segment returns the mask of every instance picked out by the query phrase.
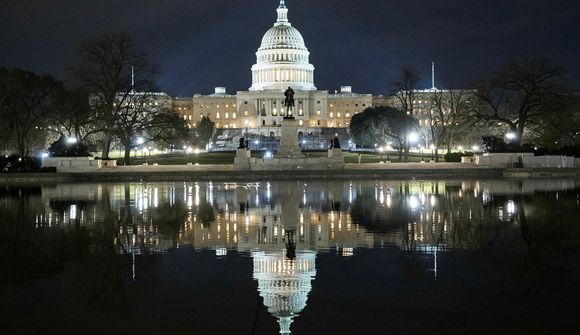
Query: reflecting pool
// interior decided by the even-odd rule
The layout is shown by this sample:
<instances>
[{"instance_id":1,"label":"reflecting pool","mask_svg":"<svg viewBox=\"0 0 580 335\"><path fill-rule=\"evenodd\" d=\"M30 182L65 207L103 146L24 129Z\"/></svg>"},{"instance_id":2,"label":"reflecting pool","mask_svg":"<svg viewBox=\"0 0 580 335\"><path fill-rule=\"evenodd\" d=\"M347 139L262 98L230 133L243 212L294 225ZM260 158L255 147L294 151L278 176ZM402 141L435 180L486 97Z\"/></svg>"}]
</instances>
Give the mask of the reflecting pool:
<instances>
[{"instance_id":1,"label":"reflecting pool","mask_svg":"<svg viewBox=\"0 0 580 335\"><path fill-rule=\"evenodd\" d=\"M395 181L379 180L309 181L250 183L114 183L0 186L0 315L2 334L60 333L104 334L530 334L579 333L580 323L580 182L572 180L531 180Z\"/></svg>"}]
</instances>

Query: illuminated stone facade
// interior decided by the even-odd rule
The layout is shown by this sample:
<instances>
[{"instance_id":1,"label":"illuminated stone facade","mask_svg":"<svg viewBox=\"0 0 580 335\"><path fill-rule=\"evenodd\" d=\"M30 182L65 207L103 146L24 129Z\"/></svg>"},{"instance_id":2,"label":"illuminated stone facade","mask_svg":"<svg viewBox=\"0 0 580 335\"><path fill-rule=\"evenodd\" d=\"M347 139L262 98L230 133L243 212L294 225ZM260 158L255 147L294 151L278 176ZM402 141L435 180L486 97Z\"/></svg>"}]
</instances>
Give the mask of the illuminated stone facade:
<instances>
[{"instance_id":1,"label":"illuminated stone facade","mask_svg":"<svg viewBox=\"0 0 580 335\"><path fill-rule=\"evenodd\" d=\"M285 114L284 101L284 91L291 86L295 92L295 107L292 112L303 132L308 132L308 128L334 127L339 128L348 128L351 117L367 108L372 106L372 94L355 94L349 86L343 86L340 91L330 95L327 90L317 90L314 81L314 66L308 62L310 54L301 34L288 20L288 9L282 0L277 10L277 19L273 26L266 32L256 53L256 63L252 67L252 84L248 91L238 91L235 95L227 93L224 87L216 87L214 94L208 95L197 94L190 98L174 98L174 108L192 128L203 117L208 117L216 124L216 128L229 129L234 128L245 129L256 134L260 128L279 127ZM275 129L274 136L280 136Z\"/></svg>"}]
</instances>

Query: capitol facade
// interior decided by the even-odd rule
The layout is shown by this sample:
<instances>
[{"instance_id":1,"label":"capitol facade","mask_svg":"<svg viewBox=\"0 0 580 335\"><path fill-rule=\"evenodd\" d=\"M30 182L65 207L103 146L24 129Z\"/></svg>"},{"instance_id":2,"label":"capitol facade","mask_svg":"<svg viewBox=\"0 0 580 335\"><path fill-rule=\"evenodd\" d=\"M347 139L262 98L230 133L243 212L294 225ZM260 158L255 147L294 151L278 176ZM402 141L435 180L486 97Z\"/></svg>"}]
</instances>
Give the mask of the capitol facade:
<instances>
[{"instance_id":1,"label":"capitol facade","mask_svg":"<svg viewBox=\"0 0 580 335\"><path fill-rule=\"evenodd\" d=\"M276 150L277 142L280 137L280 126L285 115L284 100L284 92L290 86L295 92L295 106L292 112L299 127L299 139L302 150L319 150L327 148L330 139L338 136L344 149L351 149L355 145L350 139L348 129L352 117L370 107L387 106L400 108L401 104L398 98L390 96L354 93L351 86L345 85L331 93L327 90L319 90L315 85L315 66L310 63L310 53L301 32L293 26L289 19L289 11L284 0L280 0L279 6L276 10L277 17L272 27L266 31L256 52L256 62L251 68L252 83L248 90L229 95L225 87L216 87L214 93L207 95L197 94L192 97L174 98L164 94L164 104L170 106L193 128L202 118L207 117L215 123L216 130L210 147L211 151L222 150L235 150L240 136L250 139L250 147L254 150ZM433 121L429 118L433 105L433 99L436 94L443 94L449 100L450 91L437 89L433 78L432 88L414 91L413 110L412 114L424 131L426 142L429 136L429 127Z\"/></svg>"},{"instance_id":2,"label":"capitol facade","mask_svg":"<svg viewBox=\"0 0 580 335\"><path fill-rule=\"evenodd\" d=\"M344 86L330 94L327 90L319 90L315 85L315 67L309 61L310 54L302 34L291 23L288 16L289 12L284 0L281 0L277 9L277 18L272 27L266 31L256 52L256 62L251 68L252 85L247 91L240 91L235 94L228 94L225 87L217 87L212 95L197 94L192 97L182 98L172 98L173 109L181 115L191 128L204 117L209 117L215 124L217 131L217 137L221 138L224 145L234 138L237 133L251 134L255 136L274 137L279 136L279 127L284 116L284 91L290 86L295 92L295 106L293 114L301 128L301 133L319 137L324 133L324 128L334 128L327 133L346 134L346 130L353 115L373 106L373 96L369 94L358 94L353 92L350 86ZM320 146L326 146L325 140L320 140Z\"/></svg>"}]
</instances>

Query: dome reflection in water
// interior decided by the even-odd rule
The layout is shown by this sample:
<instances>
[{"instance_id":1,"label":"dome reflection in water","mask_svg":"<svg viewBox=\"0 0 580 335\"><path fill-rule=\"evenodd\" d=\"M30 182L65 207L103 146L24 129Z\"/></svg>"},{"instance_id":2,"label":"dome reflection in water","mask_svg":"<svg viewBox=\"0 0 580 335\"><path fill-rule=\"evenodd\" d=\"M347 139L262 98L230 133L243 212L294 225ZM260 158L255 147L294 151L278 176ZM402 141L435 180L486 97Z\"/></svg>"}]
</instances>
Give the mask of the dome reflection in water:
<instances>
[{"instance_id":1,"label":"dome reflection in water","mask_svg":"<svg viewBox=\"0 0 580 335\"><path fill-rule=\"evenodd\" d=\"M273 331L263 315L276 317L280 333L306 333L304 329L316 329L319 333L329 331L355 331L354 320L364 320L368 329L380 332L383 324L379 315L368 318L369 311L360 307L361 301L371 309L384 308L393 299L391 327L404 322L410 334L434 331L430 323L408 323L406 309L444 321L431 311L444 303L448 309L478 314L484 311L498 317L498 323L482 322L478 327L494 327L513 334L510 322L532 328L556 322L563 328L574 319L567 314L574 310L575 292L562 290L575 284L568 279L576 277L580 213L578 186L574 180L476 181L383 181L369 180L347 181L308 180L303 181L244 183L178 182L110 184L68 184L33 186L3 186L0 190L0 210L3 220L0 226L0 245L2 250L0 288L10 287L19 289L0 291L0 308L10 320L27 319L18 306L32 296L38 300L29 283L52 291L62 286L49 283L86 272L77 299L83 301L86 291L116 298L133 294L135 301L129 303L131 309L153 310L167 318L163 313L180 295L192 293L196 298L185 302L195 306L212 306L207 302L217 300L222 308L227 308L228 298L203 293L221 276L219 272L185 275L186 269L220 261L217 272L232 268L232 279L221 284L236 289L242 273L248 281L235 292L241 296L226 314L236 316L238 305L246 306L234 328L246 334L249 320L256 319L257 328ZM62 315L74 310L92 311L92 307L50 302L23 306L21 310L39 316L42 306L63 309ZM201 333L211 333L212 317L197 311L187 317L195 318L190 327ZM548 307L572 306L539 319L534 313L539 302ZM148 299L157 292L158 281L164 282L161 294L171 297L164 306L150 304ZM248 290L266 310L248 311ZM467 299L469 294L449 294L449 286L455 291L483 296L478 300ZM501 296L501 305L485 298L491 294ZM34 331L35 322L22 322L19 326ZM417 282L426 298L415 298ZM194 287L203 277L209 280L208 286ZM516 305L523 314L505 314ZM71 264L85 264L76 272L70 271ZM314 320L324 318L329 321L324 328ZM476 319L471 315L456 322L471 322ZM502 286L515 295L506 299ZM251 257L252 263L244 262L239 254ZM342 319L341 313L346 311L353 320ZM211 261L207 261L205 250L212 250ZM186 289L174 283L184 279ZM556 280L560 285L541 286ZM70 296L78 293L72 285ZM429 294L442 298L428 300ZM469 291L472 285L479 285L477 290ZM334 297L345 304L337 306ZM363 297L350 292L365 292ZM536 282L535 277L550 279Z\"/></svg>"}]
</instances>

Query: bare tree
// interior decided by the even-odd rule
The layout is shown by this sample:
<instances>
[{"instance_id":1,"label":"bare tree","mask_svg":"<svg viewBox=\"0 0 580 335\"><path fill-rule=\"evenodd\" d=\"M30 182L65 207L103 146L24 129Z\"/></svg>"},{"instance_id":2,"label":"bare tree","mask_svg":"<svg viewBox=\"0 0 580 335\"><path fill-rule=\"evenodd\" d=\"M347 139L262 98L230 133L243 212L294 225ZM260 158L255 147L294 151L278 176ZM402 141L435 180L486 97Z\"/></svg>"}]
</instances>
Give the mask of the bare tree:
<instances>
[{"instance_id":1,"label":"bare tree","mask_svg":"<svg viewBox=\"0 0 580 335\"><path fill-rule=\"evenodd\" d=\"M116 114L115 123L112 134L117 138L124 148L124 157L125 163L129 163L131 150L148 142L168 139L187 128L186 122L176 113L164 104L159 102L160 93L144 92L133 92L125 97Z\"/></svg>"},{"instance_id":2,"label":"bare tree","mask_svg":"<svg viewBox=\"0 0 580 335\"><path fill-rule=\"evenodd\" d=\"M439 150L443 145L447 145L447 152L449 153L456 137L466 129L468 124L468 120L467 116L472 109L476 98L474 90L437 90L430 94L431 101L429 110L427 114L428 118L428 130L434 146L436 161L439 161Z\"/></svg>"},{"instance_id":3,"label":"bare tree","mask_svg":"<svg viewBox=\"0 0 580 335\"><path fill-rule=\"evenodd\" d=\"M420 79L420 74L416 69L409 67L405 67L401 73L399 80L393 83L393 94L398 104L397 108L403 111L407 115L414 117L415 112L416 96ZM405 161L408 161L409 149L409 141L405 141L405 146L404 150L405 154Z\"/></svg>"},{"instance_id":4,"label":"bare tree","mask_svg":"<svg viewBox=\"0 0 580 335\"><path fill-rule=\"evenodd\" d=\"M560 67L552 64L546 59L535 59L531 58L523 61L510 63L501 70L486 79L475 82L474 87L477 91L478 103L478 108L473 109L472 120L481 122L495 127L499 125L509 128L515 135L514 144L520 145L527 132L535 126L541 128L543 123L554 115L561 113L566 109L563 97L567 95L568 91L562 77L564 70Z\"/></svg>"},{"instance_id":5,"label":"bare tree","mask_svg":"<svg viewBox=\"0 0 580 335\"><path fill-rule=\"evenodd\" d=\"M116 131L115 128L118 124L117 119L126 112L126 103L132 100L131 94L135 92L147 92L152 90L152 78L156 71L145 55L138 50L130 37L123 33L104 33L96 37L83 41L78 48L79 61L73 68L74 75L83 85L85 90L92 94L91 104L103 127L102 131L104 135L102 159L108 159L112 141ZM137 75L132 81L132 72Z\"/></svg>"},{"instance_id":6,"label":"bare tree","mask_svg":"<svg viewBox=\"0 0 580 335\"><path fill-rule=\"evenodd\" d=\"M46 129L50 127L47 123L49 117L54 111L56 97L62 88L62 84L47 76L40 76L28 71L16 69L14 70L2 70L2 84L7 90L0 99L0 118L11 131L16 148L21 157L29 156L33 147L42 147L46 146L47 134Z\"/></svg>"},{"instance_id":7,"label":"bare tree","mask_svg":"<svg viewBox=\"0 0 580 335\"><path fill-rule=\"evenodd\" d=\"M102 131L103 127L99 119L92 109L89 103L89 93L79 88L67 89L62 90L57 99L56 112L50 118L50 123L54 126L53 130L60 136L67 138L75 138L80 142L85 143L89 142L89 138Z\"/></svg>"},{"instance_id":8,"label":"bare tree","mask_svg":"<svg viewBox=\"0 0 580 335\"><path fill-rule=\"evenodd\" d=\"M404 112L408 115L414 116L415 97L420 79L420 75L418 71L412 68L407 67L403 69L403 70L399 78L400 79L393 84L393 95L396 99L399 105L398 107Z\"/></svg>"}]
</instances>

